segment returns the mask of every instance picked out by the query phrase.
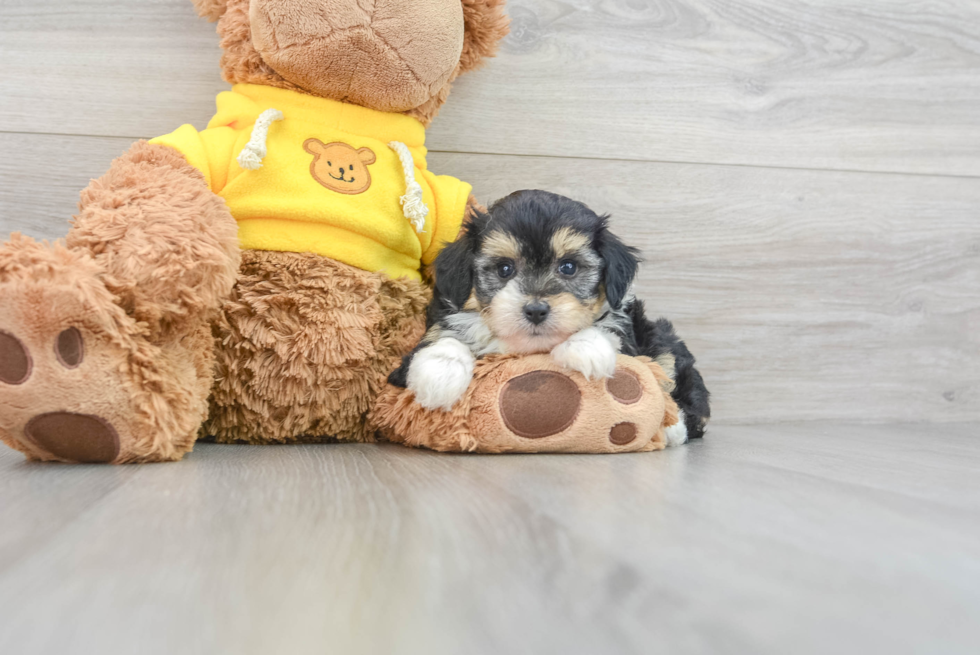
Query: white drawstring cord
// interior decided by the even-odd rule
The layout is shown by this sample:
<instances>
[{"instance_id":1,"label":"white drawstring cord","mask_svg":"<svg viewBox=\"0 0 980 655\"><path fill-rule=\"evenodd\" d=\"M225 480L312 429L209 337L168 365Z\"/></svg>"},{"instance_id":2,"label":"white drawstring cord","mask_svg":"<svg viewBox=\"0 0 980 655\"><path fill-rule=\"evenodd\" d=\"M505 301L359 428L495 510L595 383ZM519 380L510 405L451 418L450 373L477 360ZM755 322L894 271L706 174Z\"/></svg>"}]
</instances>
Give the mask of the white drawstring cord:
<instances>
[{"instance_id":1,"label":"white drawstring cord","mask_svg":"<svg viewBox=\"0 0 980 655\"><path fill-rule=\"evenodd\" d=\"M267 141L269 128L273 122L283 120L282 112L274 108L270 108L261 113L255 122L250 139L237 158L240 167L249 170L256 170L262 167L262 161L267 153Z\"/></svg>"},{"instance_id":2,"label":"white drawstring cord","mask_svg":"<svg viewBox=\"0 0 980 655\"><path fill-rule=\"evenodd\" d=\"M412 224L418 233L423 232L425 221L429 211L423 200L423 190L415 179L414 172L414 160L407 146L403 142L393 141L387 145L398 155L403 168L406 185L406 192L400 199L404 215Z\"/></svg>"}]
</instances>

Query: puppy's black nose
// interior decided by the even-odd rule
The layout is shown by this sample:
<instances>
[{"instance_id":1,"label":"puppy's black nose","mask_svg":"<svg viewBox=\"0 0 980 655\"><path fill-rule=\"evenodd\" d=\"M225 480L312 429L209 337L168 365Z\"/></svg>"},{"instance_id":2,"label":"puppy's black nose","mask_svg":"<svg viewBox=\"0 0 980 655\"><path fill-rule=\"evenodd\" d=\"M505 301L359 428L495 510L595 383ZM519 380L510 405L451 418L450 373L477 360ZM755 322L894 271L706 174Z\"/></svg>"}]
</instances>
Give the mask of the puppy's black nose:
<instances>
[{"instance_id":1,"label":"puppy's black nose","mask_svg":"<svg viewBox=\"0 0 980 655\"><path fill-rule=\"evenodd\" d=\"M542 323L548 317L550 310L550 306L545 301L536 301L531 303L526 304L523 309L524 314L528 321L535 325Z\"/></svg>"}]
</instances>

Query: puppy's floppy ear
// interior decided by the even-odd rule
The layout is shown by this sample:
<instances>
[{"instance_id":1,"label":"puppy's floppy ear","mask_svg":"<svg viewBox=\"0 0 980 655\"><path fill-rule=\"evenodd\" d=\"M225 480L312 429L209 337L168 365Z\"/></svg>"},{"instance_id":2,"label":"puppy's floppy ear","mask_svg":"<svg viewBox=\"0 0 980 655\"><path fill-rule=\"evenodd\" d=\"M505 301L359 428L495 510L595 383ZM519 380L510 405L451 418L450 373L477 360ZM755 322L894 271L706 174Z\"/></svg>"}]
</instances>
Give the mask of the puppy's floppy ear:
<instances>
[{"instance_id":1,"label":"puppy's floppy ear","mask_svg":"<svg viewBox=\"0 0 980 655\"><path fill-rule=\"evenodd\" d=\"M227 8L227 0L192 0L199 15L213 22L220 18Z\"/></svg>"},{"instance_id":2,"label":"puppy's floppy ear","mask_svg":"<svg viewBox=\"0 0 980 655\"><path fill-rule=\"evenodd\" d=\"M505 0L462 0L464 20L464 40L459 67L460 74L479 67L484 58L496 55L499 42L509 33L509 19L504 12Z\"/></svg>"},{"instance_id":3,"label":"puppy's floppy ear","mask_svg":"<svg viewBox=\"0 0 980 655\"><path fill-rule=\"evenodd\" d=\"M457 310L461 309L468 299L474 285L474 274L473 269L477 244L472 225L467 225L461 232L456 241L446 246L437 257L435 263L435 288L436 296L443 301L443 306L447 300ZM442 306L439 310L444 310L448 307Z\"/></svg>"},{"instance_id":4,"label":"puppy's floppy ear","mask_svg":"<svg viewBox=\"0 0 980 655\"><path fill-rule=\"evenodd\" d=\"M603 279L608 303L614 309L619 309L636 275L639 263L638 249L627 246L617 237L604 228L600 233L600 241L598 245L598 251L604 262L604 275Z\"/></svg>"}]
</instances>

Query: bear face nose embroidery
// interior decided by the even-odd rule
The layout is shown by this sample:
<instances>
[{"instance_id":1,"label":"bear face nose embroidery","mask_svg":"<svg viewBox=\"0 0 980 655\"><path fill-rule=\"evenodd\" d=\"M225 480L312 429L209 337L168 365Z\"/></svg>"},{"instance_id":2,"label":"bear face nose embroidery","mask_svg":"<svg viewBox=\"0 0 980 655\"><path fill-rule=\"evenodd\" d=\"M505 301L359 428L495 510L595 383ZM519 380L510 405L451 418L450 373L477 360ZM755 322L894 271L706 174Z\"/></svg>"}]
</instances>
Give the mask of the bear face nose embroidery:
<instances>
[{"instance_id":1,"label":"bear face nose embroidery","mask_svg":"<svg viewBox=\"0 0 980 655\"><path fill-rule=\"evenodd\" d=\"M534 325L538 325L547 319L550 312L550 306L545 301L535 301L524 306L523 311L525 318Z\"/></svg>"}]
</instances>

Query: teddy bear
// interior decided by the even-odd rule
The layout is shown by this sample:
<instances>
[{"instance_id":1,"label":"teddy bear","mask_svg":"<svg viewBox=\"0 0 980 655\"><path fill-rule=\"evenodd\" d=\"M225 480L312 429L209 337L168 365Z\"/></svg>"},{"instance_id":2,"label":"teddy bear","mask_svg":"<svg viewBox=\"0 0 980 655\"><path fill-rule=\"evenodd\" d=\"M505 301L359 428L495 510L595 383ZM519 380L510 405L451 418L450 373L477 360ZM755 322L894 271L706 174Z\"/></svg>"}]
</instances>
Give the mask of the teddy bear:
<instances>
[{"instance_id":1,"label":"teddy bear","mask_svg":"<svg viewBox=\"0 0 980 655\"><path fill-rule=\"evenodd\" d=\"M186 124L170 134L135 144L83 192L65 243L47 244L14 234L0 250L0 440L36 461L127 463L179 460L199 440L247 444L373 440L367 417L390 372L420 338L430 292L423 272L476 204L468 184L427 170L424 132L446 100L454 80L494 54L508 27L502 0L378 0L366 6L353 0L193 0L200 15L216 22L223 50L221 69L232 88L217 96L217 112L203 131Z\"/></svg>"}]
</instances>

